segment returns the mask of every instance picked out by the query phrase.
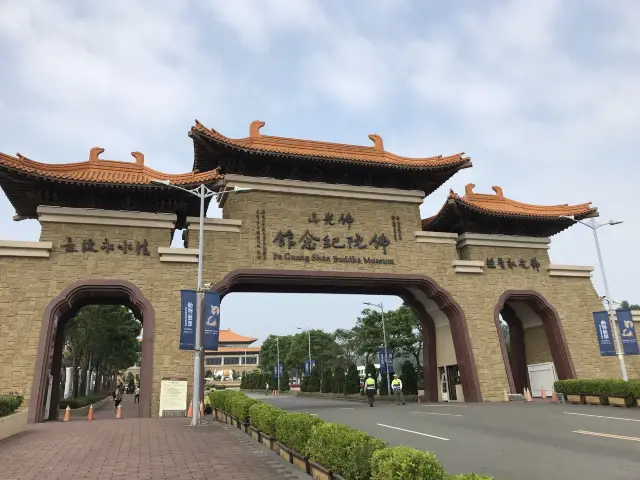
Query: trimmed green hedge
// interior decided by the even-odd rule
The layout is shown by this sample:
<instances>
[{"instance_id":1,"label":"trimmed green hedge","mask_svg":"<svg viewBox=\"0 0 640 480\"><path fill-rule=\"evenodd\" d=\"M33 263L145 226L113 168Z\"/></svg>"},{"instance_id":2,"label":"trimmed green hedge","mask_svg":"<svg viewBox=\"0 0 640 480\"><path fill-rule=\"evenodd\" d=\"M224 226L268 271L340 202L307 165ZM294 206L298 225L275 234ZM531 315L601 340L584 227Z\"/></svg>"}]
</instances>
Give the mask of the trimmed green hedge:
<instances>
[{"instance_id":1,"label":"trimmed green hedge","mask_svg":"<svg viewBox=\"0 0 640 480\"><path fill-rule=\"evenodd\" d=\"M12 394L8 395L0 395L0 417L8 416L13 413L22 405L24 399L23 395Z\"/></svg>"},{"instance_id":2,"label":"trimmed green hedge","mask_svg":"<svg viewBox=\"0 0 640 480\"><path fill-rule=\"evenodd\" d=\"M305 413L288 412L279 416L276 422L276 440L282 444L306 457L309 457L308 443L311 436L313 427L324 422L324 420Z\"/></svg>"},{"instance_id":3,"label":"trimmed green hedge","mask_svg":"<svg viewBox=\"0 0 640 480\"><path fill-rule=\"evenodd\" d=\"M60 400L59 405L59 409L66 409L68 405L72 410L81 408L86 407L92 404L95 404L107 397L109 394L106 392L101 392L99 393L91 394L87 396L79 397L72 399L66 399Z\"/></svg>"},{"instance_id":4,"label":"trimmed green hedge","mask_svg":"<svg viewBox=\"0 0 640 480\"><path fill-rule=\"evenodd\" d=\"M609 396L607 395L623 397L630 403L636 399L640 398L640 380L625 381L618 379L572 379L570 380L561 380L554 382L554 388L557 393L561 393L567 395L577 395L581 394L588 395Z\"/></svg>"},{"instance_id":5,"label":"trimmed green hedge","mask_svg":"<svg viewBox=\"0 0 640 480\"><path fill-rule=\"evenodd\" d=\"M249 411L251 424L266 434L272 436L276 436L276 425L279 417L286 413L285 412L267 403L258 402L252 406Z\"/></svg>"},{"instance_id":6,"label":"trimmed green hedge","mask_svg":"<svg viewBox=\"0 0 640 480\"><path fill-rule=\"evenodd\" d=\"M311 437L308 443L309 458L327 468L332 472L339 474L349 480L367 480L371 478L371 458L374 453L387 447L385 442L366 433L358 430L353 430L346 426L333 423L321 423L313 427ZM405 477L394 476L398 479Z\"/></svg>"},{"instance_id":7,"label":"trimmed green hedge","mask_svg":"<svg viewBox=\"0 0 640 480\"><path fill-rule=\"evenodd\" d=\"M267 435L274 436L280 444L317 463L348 480L491 480L491 478L470 473L462 475L447 475L433 454L406 447L388 447L385 442L362 431L352 429L346 426L327 422L308 414L283 411L270 404L249 398L242 392L226 390L210 392L209 397L212 407L241 419L248 413L251 425Z\"/></svg>"}]
</instances>

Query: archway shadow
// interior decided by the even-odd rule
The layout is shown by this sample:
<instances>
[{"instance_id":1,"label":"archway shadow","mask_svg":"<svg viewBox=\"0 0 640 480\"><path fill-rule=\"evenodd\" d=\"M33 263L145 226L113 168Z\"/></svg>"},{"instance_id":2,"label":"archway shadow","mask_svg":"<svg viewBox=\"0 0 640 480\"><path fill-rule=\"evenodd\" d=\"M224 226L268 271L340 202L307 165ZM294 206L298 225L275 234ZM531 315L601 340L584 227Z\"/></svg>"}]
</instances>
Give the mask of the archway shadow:
<instances>
[{"instance_id":1,"label":"archway shadow","mask_svg":"<svg viewBox=\"0 0 640 480\"><path fill-rule=\"evenodd\" d=\"M471 402L482 401L481 391L465 317L461 308L448 293L428 277L419 275L348 272L332 272L265 269L241 269L230 273L211 289L219 292L222 297L234 292L301 293L358 294L378 294L399 296L417 313L423 325L424 345L424 364L425 395L429 401L437 401L437 368L435 360L435 328L433 320L427 312L426 300L434 302L449 319L465 400Z\"/></svg>"},{"instance_id":2,"label":"archway shadow","mask_svg":"<svg viewBox=\"0 0 640 480\"><path fill-rule=\"evenodd\" d=\"M123 305L130 309L143 325L142 353L140 379L142 387L140 395L139 417L149 417L151 413L151 394L155 325L155 313L151 304L138 287L128 281L105 279L79 280L68 286L48 304L44 312L38 345L28 413L28 423L44 422L50 371L53 386L59 386L65 325L85 306L92 304L100 304ZM48 419L54 420L58 418L59 388L52 388Z\"/></svg>"},{"instance_id":3,"label":"archway shadow","mask_svg":"<svg viewBox=\"0 0 640 480\"><path fill-rule=\"evenodd\" d=\"M526 303L541 320L559 380L576 378L575 370L558 313L552 305L540 294L531 290L508 290L501 295L494 309L494 318L508 381L511 393L521 393L528 384L523 325L515 310L508 303L514 301ZM500 321L500 314L509 327L512 353L512 360L510 361Z\"/></svg>"}]
</instances>

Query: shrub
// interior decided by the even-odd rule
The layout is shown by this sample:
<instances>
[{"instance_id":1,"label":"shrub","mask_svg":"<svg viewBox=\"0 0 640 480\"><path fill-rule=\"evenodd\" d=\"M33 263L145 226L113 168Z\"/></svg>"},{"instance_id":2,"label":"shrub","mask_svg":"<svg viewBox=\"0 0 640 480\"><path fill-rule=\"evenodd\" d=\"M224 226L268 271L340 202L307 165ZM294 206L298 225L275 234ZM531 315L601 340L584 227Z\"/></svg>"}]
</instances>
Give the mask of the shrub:
<instances>
[{"instance_id":1,"label":"shrub","mask_svg":"<svg viewBox=\"0 0 640 480\"><path fill-rule=\"evenodd\" d=\"M307 375L303 377L300 389L303 392L308 392L309 390L309 383L310 377Z\"/></svg>"},{"instance_id":2,"label":"shrub","mask_svg":"<svg viewBox=\"0 0 640 480\"><path fill-rule=\"evenodd\" d=\"M77 409L85 407L98 402L102 400L108 396L108 392L101 392L99 393L91 394L87 396L82 397L78 397L74 399L64 399L59 402L59 409L66 409L67 405L71 409Z\"/></svg>"},{"instance_id":3,"label":"shrub","mask_svg":"<svg viewBox=\"0 0 640 480\"><path fill-rule=\"evenodd\" d=\"M276 437L278 441L287 447L306 457L309 457L308 444L314 426L325 422L318 418L305 413L285 412L277 418L276 425Z\"/></svg>"},{"instance_id":4,"label":"shrub","mask_svg":"<svg viewBox=\"0 0 640 480\"><path fill-rule=\"evenodd\" d=\"M344 393L349 394L355 394L360 392L360 378L355 364L350 364L345 382Z\"/></svg>"},{"instance_id":5,"label":"shrub","mask_svg":"<svg viewBox=\"0 0 640 480\"><path fill-rule=\"evenodd\" d=\"M269 404L261 402L257 402L251 406L249 410L250 421L251 425L268 435L272 436L276 436L276 424L279 417L285 413L285 412Z\"/></svg>"},{"instance_id":6,"label":"shrub","mask_svg":"<svg viewBox=\"0 0 640 480\"><path fill-rule=\"evenodd\" d=\"M319 369L317 365L311 369L309 382L308 385L308 392L319 392L321 384L321 378Z\"/></svg>"},{"instance_id":7,"label":"shrub","mask_svg":"<svg viewBox=\"0 0 640 480\"><path fill-rule=\"evenodd\" d=\"M339 367L334 374L333 379L332 392L341 394L344 393L345 381L345 373L341 367Z\"/></svg>"},{"instance_id":8,"label":"shrub","mask_svg":"<svg viewBox=\"0 0 640 480\"><path fill-rule=\"evenodd\" d=\"M640 380L633 380L628 383L630 383L629 387L630 393L633 399L640 399Z\"/></svg>"},{"instance_id":9,"label":"shrub","mask_svg":"<svg viewBox=\"0 0 640 480\"><path fill-rule=\"evenodd\" d=\"M444 480L448 478L443 468L433 453L418 450L404 446L398 446L379 450L374 452L371 459L372 480L394 480L398 479L407 480Z\"/></svg>"},{"instance_id":10,"label":"shrub","mask_svg":"<svg viewBox=\"0 0 640 480\"><path fill-rule=\"evenodd\" d=\"M257 400L250 398L243 394L241 395L235 395L230 398L229 402L229 406L230 414L237 419L242 422L249 422L249 411L252 406L258 402Z\"/></svg>"},{"instance_id":11,"label":"shrub","mask_svg":"<svg viewBox=\"0 0 640 480\"><path fill-rule=\"evenodd\" d=\"M364 432L351 429L343 425L332 423L320 423L312 428L311 438L308 443L309 458L321 464L333 472L341 475L348 480L367 480L371 477L370 461L372 454L376 451L382 449L386 446L385 442Z\"/></svg>"},{"instance_id":12,"label":"shrub","mask_svg":"<svg viewBox=\"0 0 640 480\"><path fill-rule=\"evenodd\" d=\"M15 394L10 394L8 395L0 395L0 418L14 413L22 404L25 398L21 395Z\"/></svg>"},{"instance_id":13,"label":"shrub","mask_svg":"<svg viewBox=\"0 0 640 480\"><path fill-rule=\"evenodd\" d=\"M324 393L331 393L332 391L333 376L332 371L330 367L326 367L323 373L321 387L321 392Z\"/></svg>"},{"instance_id":14,"label":"shrub","mask_svg":"<svg viewBox=\"0 0 640 480\"><path fill-rule=\"evenodd\" d=\"M585 395L609 395L618 396L626 398L629 403L633 402L634 398L639 398L633 385L638 381L625 381L618 379L573 379L569 380L561 380L554 383L555 392L567 395L587 394Z\"/></svg>"},{"instance_id":15,"label":"shrub","mask_svg":"<svg viewBox=\"0 0 640 480\"><path fill-rule=\"evenodd\" d=\"M381 381L378 387L379 389L379 395L388 395L389 391L388 392L389 387L388 386L387 375L385 374L381 374Z\"/></svg>"},{"instance_id":16,"label":"shrub","mask_svg":"<svg viewBox=\"0 0 640 480\"><path fill-rule=\"evenodd\" d=\"M401 370L401 378L403 385L404 394L409 395L415 395L418 393L417 376L415 368L413 364L408 360L403 363Z\"/></svg>"},{"instance_id":17,"label":"shrub","mask_svg":"<svg viewBox=\"0 0 640 480\"><path fill-rule=\"evenodd\" d=\"M290 389L290 385L289 387L290 380L288 372L286 368L284 368L283 374L280 380L280 391L289 391Z\"/></svg>"}]
</instances>

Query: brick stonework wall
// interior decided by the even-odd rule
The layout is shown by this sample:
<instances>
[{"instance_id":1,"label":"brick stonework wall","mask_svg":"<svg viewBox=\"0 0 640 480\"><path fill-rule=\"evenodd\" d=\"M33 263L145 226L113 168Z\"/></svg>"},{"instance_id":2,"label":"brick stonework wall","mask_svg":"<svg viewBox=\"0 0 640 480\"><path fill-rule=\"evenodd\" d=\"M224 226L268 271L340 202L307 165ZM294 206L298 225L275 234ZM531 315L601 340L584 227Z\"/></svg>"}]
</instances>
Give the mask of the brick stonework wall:
<instances>
[{"instance_id":1,"label":"brick stonework wall","mask_svg":"<svg viewBox=\"0 0 640 480\"><path fill-rule=\"evenodd\" d=\"M553 361L552 356L543 326L539 325L534 327L524 329L525 353L526 361L527 365L550 362Z\"/></svg>"},{"instance_id":2,"label":"brick stonework wall","mask_svg":"<svg viewBox=\"0 0 640 480\"><path fill-rule=\"evenodd\" d=\"M320 197L253 191L229 197L224 209L224 218L243 221L240 232L205 231L204 279L215 284L228 273L241 268L376 272L427 275L450 293L465 313L484 400L499 401L508 385L494 320L494 309L502 293L512 289L535 290L547 299L558 311L578 375L582 377L612 377L618 373L617 359L600 357L591 312L602 307L589 278L548 277L547 269L549 262L546 250L535 251L468 247L464 258L484 261L487 256L537 257L541 265L540 273L529 270L487 270L482 274L456 274L451 263L458 255L454 245L417 243L413 233L420 228L419 207L415 204L385 201ZM158 247L169 247L170 229L43 223L41 240L54 242L50 258L0 257L0 391L24 391L28 404L41 322L46 305L67 286L76 280L102 278L127 280L137 285L153 306L156 315L152 414L158 414L160 378L164 376L192 377L192 354L179 351L180 289L195 287L196 263L160 263ZM276 232L289 230L296 234L296 241L308 229L318 237L360 233L368 241L374 233L384 233L391 241L387 256L369 246L362 250L323 250L321 243L315 252L393 260L394 264L359 264L276 260L273 253L284 254L289 251L271 243ZM148 239L151 256L143 257L130 252L64 253L60 247L66 236L71 236L79 247L84 237L94 238L99 244L106 237L115 242ZM351 213L355 219L349 230L346 226L325 227L323 223L309 223L308 218L315 212L322 218L326 212L334 213L336 218L342 213ZM256 210L265 210L267 258L259 260L256 236ZM402 240L393 240L392 215L400 218ZM640 363L628 361L629 374L637 377L640 372ZM189 248L197 248L197 232L191 231ZM290 252L297 254L304 253L297 244Z\"/></svg>"}]
</instances>

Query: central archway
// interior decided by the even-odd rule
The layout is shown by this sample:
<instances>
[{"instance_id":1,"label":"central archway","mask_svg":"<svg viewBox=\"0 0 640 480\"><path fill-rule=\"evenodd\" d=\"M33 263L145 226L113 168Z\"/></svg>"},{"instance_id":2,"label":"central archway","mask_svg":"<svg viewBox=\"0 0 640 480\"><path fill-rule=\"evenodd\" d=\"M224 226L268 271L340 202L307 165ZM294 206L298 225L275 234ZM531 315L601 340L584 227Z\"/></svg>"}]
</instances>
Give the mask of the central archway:
<instances>
[{"instance_id":1,"label":"central archway","mask_svg":"<svg viewBox=\"0 0 640 480\"><path fill-rule=\"evenodd\" d=\"M431 334L429 342L425 341L423 354L425 395L429 401L437 401L437 368L434 362L429 360L433 354L433 321L428 314L428 307L425 303L425 299L436 304L449 320L460 372L462 387L466 401L475 402L483 401L465 316L461 308L453 299L451 295L426 276L376 273L311 271L264 269L240 269L230 273L211 289L219 292L222 299L225 295L236 292L293 293L360 294L374 294L395 295L400 297L415 310L421 320L426 337Z\"/></svg>"},{"instance_id":2,"label":"central archway","mask_svg":"<svg viewBox=\"0 0 640 480\"><path fill-rule=\"evenodd\" d=\"M53 378L52 385L59 385L65 324L84 306L97 303L104 304L123 305L131 309L138 320L142 322L144 330L142 342L141 377L141 388L139 411L141 417L149 417L151 413L151 394L155 324L155 313L153 307L137 286L128 281L107 279L98 279L94 280L79 280L68 286L50 302L44 312L36 357L28 414L29 423L44 422L50 371ZM49 419L57 418L57 407L59 400L59 389L52 387L51 392Z\"/></svg>"}]
</instances>

